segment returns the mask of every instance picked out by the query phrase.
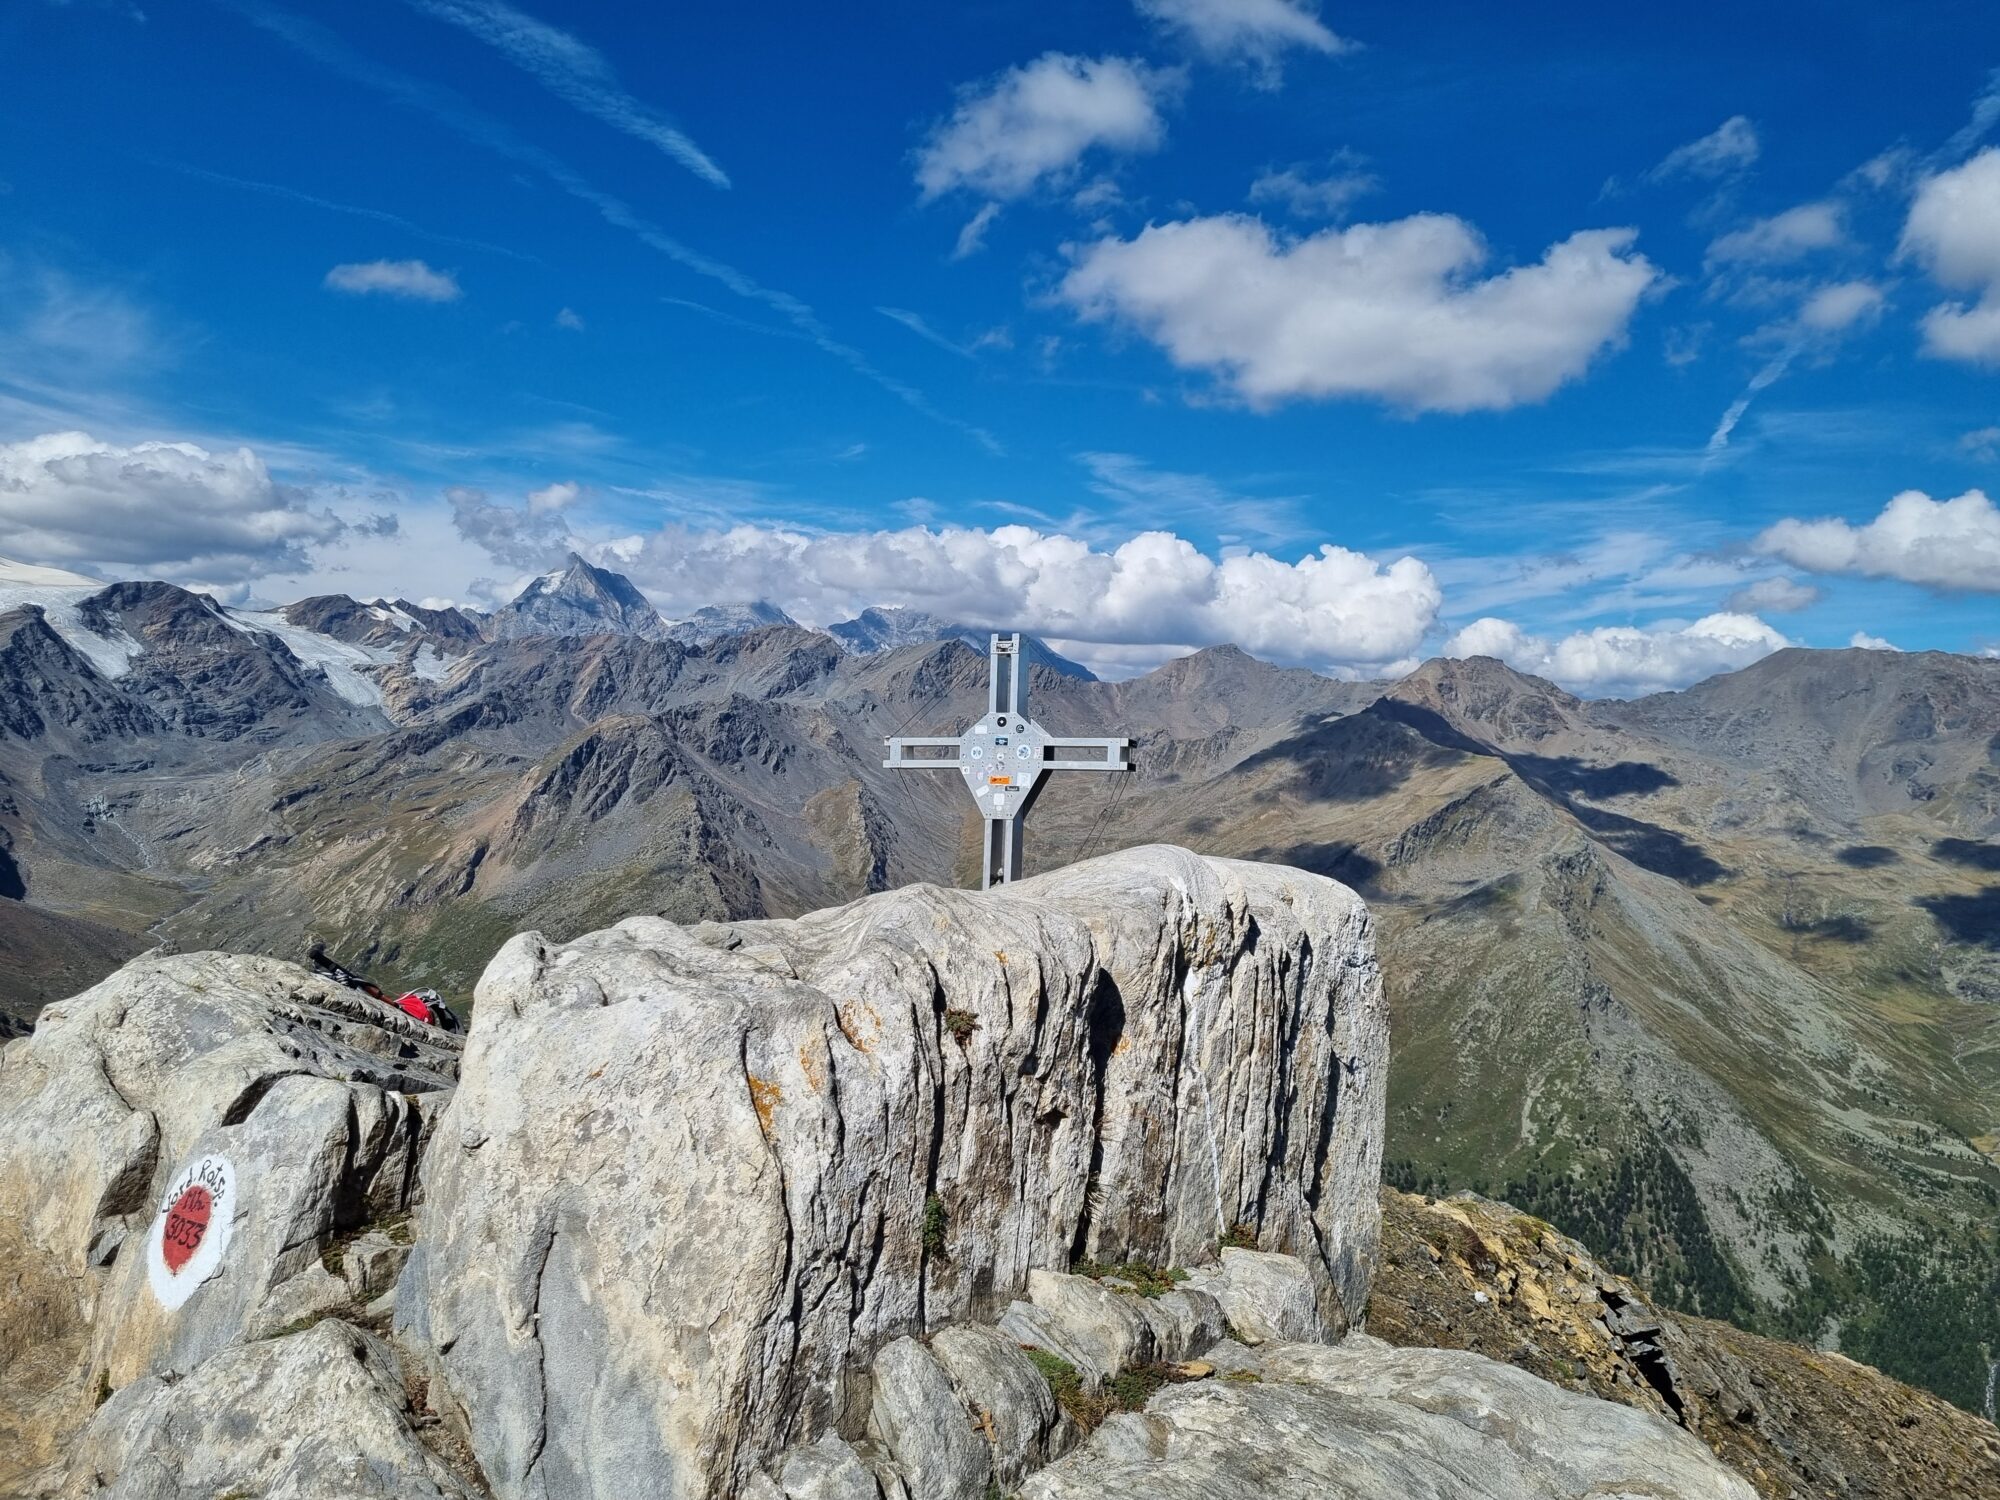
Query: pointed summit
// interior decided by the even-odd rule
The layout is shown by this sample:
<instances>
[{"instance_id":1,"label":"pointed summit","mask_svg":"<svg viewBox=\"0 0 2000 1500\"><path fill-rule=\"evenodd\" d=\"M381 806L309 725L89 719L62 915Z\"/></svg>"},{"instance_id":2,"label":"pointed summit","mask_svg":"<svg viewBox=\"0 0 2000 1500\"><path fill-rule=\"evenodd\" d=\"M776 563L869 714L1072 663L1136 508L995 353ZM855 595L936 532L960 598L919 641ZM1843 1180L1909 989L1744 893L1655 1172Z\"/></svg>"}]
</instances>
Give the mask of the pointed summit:
<instances>
[{"instance_id":1,"label":"pointed summit","mask_svg":"<svg viewBox=\"0 0 2000 1500\"><path fill-rule=\"evenodd\" d=\"M539 636L633 635L652 640L666 639L669 628L642 593L625 576L594 566L572 551L564 568L535 578L515 599L488 617L486 636L495 640Z\"/></svg>"}]
</instances>

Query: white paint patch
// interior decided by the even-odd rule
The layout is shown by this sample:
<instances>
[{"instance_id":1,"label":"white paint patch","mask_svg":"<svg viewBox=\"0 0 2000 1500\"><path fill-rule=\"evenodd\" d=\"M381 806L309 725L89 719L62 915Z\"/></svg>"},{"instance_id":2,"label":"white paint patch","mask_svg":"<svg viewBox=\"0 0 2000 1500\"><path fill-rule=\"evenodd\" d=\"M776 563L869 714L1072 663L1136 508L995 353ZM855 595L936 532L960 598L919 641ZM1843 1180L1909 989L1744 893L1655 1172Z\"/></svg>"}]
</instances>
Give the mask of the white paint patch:
<instances>
[{"instance_id":1,"label":"white paint patch","mask_svg":"<svg viewBox=\"0 0 2000 1500\"><path fill-rule=\"evenodd\" d=\"M173 1179L160 1200L147 1242L146 1261L149 1286L163 1307L177 1311L202 1284L218 1274L232 1236L237 1200L237 1187L233 1164L225 1157L209 1153L194 1161Z\"/></svg>"}]
</instances>

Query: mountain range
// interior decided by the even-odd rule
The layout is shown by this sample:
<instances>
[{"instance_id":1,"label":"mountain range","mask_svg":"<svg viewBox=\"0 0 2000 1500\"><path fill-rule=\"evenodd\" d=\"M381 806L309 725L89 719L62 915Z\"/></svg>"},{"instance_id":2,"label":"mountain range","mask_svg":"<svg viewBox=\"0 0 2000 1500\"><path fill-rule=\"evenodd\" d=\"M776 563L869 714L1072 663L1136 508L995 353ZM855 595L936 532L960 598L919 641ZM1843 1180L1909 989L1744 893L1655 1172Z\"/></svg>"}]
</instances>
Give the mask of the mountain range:
<instances>
[{"instance_id":1,"label":"mountain range","mask_svg":"<svg viewBox=\"0 0 2000 1500\"><path fill-rule=\"evenodd\" d=\"M1134 735L1132 776L1054 775L1028 831L1030 871L1142 842L1292 864L1342 879L1367 896L1378 928L1395 1032L1386 1159L1407 1189L1474 1188L1552 1220L1671 1305L1837 1347L1976 1408L2000 1331L2000 661L1927 653L1789 650L1682 692L1590 703L1490 659L1431 661L1397 683L1343 683L1218 647L1115 684L1039 651L1031 671L1033 713L1055 732ZM885 771L885 735L958 732L985 706L983 634L911 611L873 611L821 633L749 606L670 623L624 578L575 558L493 614L333 596L247 612L162 582L110 583L15 565L0 570L0 998L14 1027L158 942L295 955L316 935L351 964L463 997L500 941L529 926L562 940L640 911L689 920L796 914L911 881L974 882L979 822L955 777Z\"/></svg>"}]
</instances>

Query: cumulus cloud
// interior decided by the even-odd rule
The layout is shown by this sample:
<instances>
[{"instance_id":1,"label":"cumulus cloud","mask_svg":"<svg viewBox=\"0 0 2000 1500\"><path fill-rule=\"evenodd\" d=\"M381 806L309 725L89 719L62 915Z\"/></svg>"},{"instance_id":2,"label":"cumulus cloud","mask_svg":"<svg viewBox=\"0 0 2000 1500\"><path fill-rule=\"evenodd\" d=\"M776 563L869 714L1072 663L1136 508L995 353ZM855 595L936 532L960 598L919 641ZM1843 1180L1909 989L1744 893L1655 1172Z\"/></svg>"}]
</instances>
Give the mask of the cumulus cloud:
<instances>
[{"instance_id":1,"label":"cumulus cloud","mask_svg":"<svg viewBox=\"0 0 2000 1500\"><path fill-rule=\"evenodd\" d=\"M1348 50L1355 45L1332 32L1303 0L1135 0L1138 11L1162 26L1184 36L1206 55L1223 60L1240 60L1254 65L1268 82L1276 82L1279 56L1291 47L1329 55Z\"/></svg>"},{"instance_id":2,"label":"cumulus cloud","mask_svg":"<svg viewBox=\"0 0 2000 1500\"><path fill-rule=\"evenodd\" d=\"M214 453L190 443L145 442L124 448L72 430L0 445L0 552L30 561L86 565L110 578L143 573L176 581L225 585L306 567L315 549L340 538L348 528L330 509L314 507L307 492L276 482L256 454L246 448Z\"/></svg>"},{"instance_id":3,"label":"cumulus cloud","mask_svg":"<svg viewBox=\"0 0 2000 1500\"><path fill-rule=\"evenodd\" d=\"M1941 303L1923 318L1926 351L1937 356L1978 364L2000 364L2000 148L1988 148L1960 166L1925 178L1915 193L1900 241L1899 254L1917 261L1941 285L1950 290L1973 293L1975 301Z\"/></svg>"},{"instance_id":4,"label":"cumulus cloud","mask_svg":"<svg viewBox=\"0 0 2000 1500\"><path fill-rule=\"evenodd\" d=\"M532 493L520 506L493 500L485 490L455 485L444 492L458 534L486 551L495 561L528 574L546 570L582 544L572 533L565 513L581 495L578 485L563 482Z\"/></svg>"},{"instance_id":5,"label":"cumulus cloud","mask_svg":"<svg viewBox=\"0 0 2000 1500\"><path fill-rule=\"evenodd\" d=\"M624 91L604 57L578 38L498 0L410 0L417 9L463 29L503 54L565 102L606 124L656 148L713 186L730 187L728 176L689 137Z\"/></svg>"},{"instance_id":6,"label":"cumulus cloud","mask_svg":"<svg viewBox=\"0 0 2000 1500\"><path fill-rule=\"evenodd\" d=\"M1760 153L1760 141L1754 125L1746 117L1739 115L1729 119L1710 134L1676 148L1646 175L1659 181L1683 176L1715 180L1740 173L1755 163Z\"/></svg>"},{"instance_id":7,"label":"cumulus cloud","mask_svg":"<svg viewBox=\"0 0 2000 1500\"><path fill-rule=\"evenodd\" d=\"M1315 168L1307 164L1297 164L1281 169L1267 170L1254 181L1247 197L1252 204L1274 203L1284 205L1296 218L1341 219L1354 201L1376 190L1380 179L1362 168L1360 156L1342 152L1325 168Z\"/></svg>"},{"instance_id":8,"label":"cumulus cloud","mask_svg":"<svg viewBox=\"0 0 2000 1500\"><path fill-rule=\"evenodd\" d=\"M1837 248L1846 243L1843 206L1835 200L1824 200L1800 205L1717 238L1707 252L1710 265L1726 263L1776 264L1794 260L1815 251Z\"/></svg>"},{"instance_id":9,"label":"cumulus cloud","mask_svg":"<svg viewBox=\"0 0 2000 1500\"><path fill-rule=\"evenodd\" d=\"M554 319L555 326L568 331L581 332L586 326L584 319L570 307L564 306L559 310Z\"/></svg>"},{"instance_id":10,"label":"cumulus cloud","mask_svg":"<svg viewBox=\"0 0 2000 1500\"><path fill-rule=\"evenodd\" d=\"M1450 638L1442 651L1447 657L1494 656L1522 671L1545 677L1580 693L1634 695L1675 689L1719 673L1738 670L1791 643L1756 615L1726 612L1708 615L1687 625L1664 624L1647 627L1600 627L1554 640L1526 632L1513 622L1490 617L1473 621Z\"/></svg>"},{"instance_id":11,"label":"cumulus cloud","mask_svg":"<svg viewBox=\"0 0 2000 1500\"><path fill-rule=\"evenodd\" d=\"M1633 250L1634 230L1581 231L1551 247L1540 262L1478 278L1488 252L1476 229L1452 215L1422 214L1393 222L1329 229L1299 240L1282 239L1258 219L1233 214L1150 226L1130 242L1111 237L1077 249L1058 293L1086 319L1128 325L1156 341L1180 367L1212 371L1241 397L1261 406L1292 398L1373 397L1410 410L1502 409L1541 399L1583 372L1597 353L1621 341L1638 301L1657 280L1656 268Z\"/></svg>"},{"instance_id":12,"label":"cumulus cloud","mask_svg":"<svg viewBox=\"0 0 2000 1500\"><path fill-rule=\"evenodd\" d=\"M1733 592L1723 600L1724 611L1746 614L1798 612L1818 603L1825 593L1820 588L1789 577L1778 575L1759 580Z\"/></svg>"},{"instance_id":13,"label":"cumulus cloud","mask_svg":"<svg viewBox=\"0 0 2000 1500\"><path fill-rule=\"evenodd\" d=\"M1329 544L1293 562L1252 551L1215 559L1169 531L1146 531L1113 548L1020 525L986 529L946 527L821 534L779 527L743 525L713 531L676 527L612 544L597 554L633 578L669 614L684 614L706 603L769 599L802 621L825 624L872 605L904 605L975 623L1014 626L1071 643L1195 647L1230 641L1266 657L1319 667L1396 661L1418 649L1441 604L1438 583L1424 564L1409 556L1387 563ZM467 516L487 520L475 506Z\"/></svg>"},{"instance_id":14,"label":"cumulus cloud","mask_svg":"<svg viewBox=\"0 0 2000 1500\"><path fill-rule=\"evenodd\" d=\"M1796 321L1798 329L1809 334L1838 334L1872 320L1879 315L1885 300L1880 288L1866 281L1853 280L1822 286L1811 293L1801 305Z\"/></svg>"},{"instance_id":15,"label":"cumulus cloud","mask_svg":"<svg viewBox=\"0 0 2000 1500\"><path fill-rule=\"evenodd\" d=\"M454 273L437 271L421 260L378 260L371 262L338 264L327 272L324 283L327 288L354 294L377 294L433 302L456 301L462 294Z\"/></svg>"},{"instance_id":16,"label":"cumulus cloud","mask_svg":"<svg viewBox=\"0 0 2000 1500\"><path fill-rule=\"evenodd\" d=\"M1139 152L1158 148L1165 131L1156 101L1171 80L1133 60L1116 57L1088 59L1052 51L989 82L963 91L955 112L937 126L917 156L916 180L926 200L963 188L997 202L1021 198L1043 184L1058 184L1072 177L1080 160L1090 151Z\"/></svg>"},{"instance_id":17,"label":"cumulus cloud","mask_svg":"<svg viewBox=\"0 0 2000 1500\"><path fill-rule=\"evenodd\" d=\"M1875 519L1859 527L1837 518L1804 519L1786 518L1760 533L1752 548L1810 572L1890 578L1938 589L2000 593L2000 510L1982 491L1975 489L1941 502L1915 489L1896 495Z\"/></svg>"}]
</instances>

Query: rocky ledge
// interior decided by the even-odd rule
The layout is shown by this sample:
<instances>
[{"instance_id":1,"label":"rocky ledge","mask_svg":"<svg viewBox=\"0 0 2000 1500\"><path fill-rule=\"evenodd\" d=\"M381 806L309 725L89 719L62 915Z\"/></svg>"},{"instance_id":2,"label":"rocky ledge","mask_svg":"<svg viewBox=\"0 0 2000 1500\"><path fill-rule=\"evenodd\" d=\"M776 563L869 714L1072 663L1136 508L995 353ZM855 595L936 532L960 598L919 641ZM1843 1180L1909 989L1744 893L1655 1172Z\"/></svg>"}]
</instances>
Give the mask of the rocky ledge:
<instances>
[{"instance_id":1,"label":"rocky ledge","mask_svg":"<svg viewBox=\"0 0 2000 1500\"><path fill-rule=\"evenodd\" d=\"M1386 1024L1368 912L1344 886L1301 872L1155 848L1128 851L987 895L914 887L793 921L680 926L642 917L564 944L519 936L488 967L465 1045L271 961L210 954L140 959L0 1051L0 1185L24 1211L0 1222L0 1491L178 1500L221 1495L848 1500L1214 1494L1746 1500L1749 1490L1671 1422L1557 1387L1471 1354L1390 1350L1356 1333L1377 1265Z\"/></svg>"}]
</instances>

